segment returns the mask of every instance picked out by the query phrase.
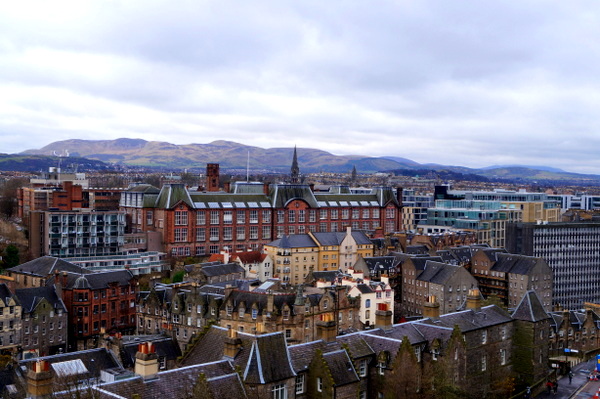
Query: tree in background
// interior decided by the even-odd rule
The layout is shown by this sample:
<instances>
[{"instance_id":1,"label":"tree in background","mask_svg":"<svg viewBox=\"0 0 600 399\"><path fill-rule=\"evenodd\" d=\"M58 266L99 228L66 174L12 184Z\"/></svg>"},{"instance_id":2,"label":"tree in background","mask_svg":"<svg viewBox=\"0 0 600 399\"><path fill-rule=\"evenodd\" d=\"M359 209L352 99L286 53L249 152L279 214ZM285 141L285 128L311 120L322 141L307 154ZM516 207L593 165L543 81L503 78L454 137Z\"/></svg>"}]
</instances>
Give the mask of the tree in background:
<instances>
[{"instance_id":1,"label":"tree in background","mask_svg":"<svg viewBox=\"0 0 600 399\"><path fill-rule=\"evenodd\" d=\"M19 251L18 247L10 243L5 249L3 259L3 268L10 268L16 266L20 264L20 260Z\"/></svg>"}]
</instances>

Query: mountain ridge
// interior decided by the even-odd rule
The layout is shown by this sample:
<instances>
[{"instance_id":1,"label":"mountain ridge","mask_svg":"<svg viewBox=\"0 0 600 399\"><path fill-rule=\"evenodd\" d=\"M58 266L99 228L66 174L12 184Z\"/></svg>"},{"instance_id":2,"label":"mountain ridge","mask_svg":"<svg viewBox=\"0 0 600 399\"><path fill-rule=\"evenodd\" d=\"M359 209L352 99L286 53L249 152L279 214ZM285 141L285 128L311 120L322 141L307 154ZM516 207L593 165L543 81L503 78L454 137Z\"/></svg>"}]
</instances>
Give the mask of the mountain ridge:
<instances>
[{"instance_id":1,"label":"mountain ridge","mask_svg":"<svg viewBox=\"0 0 600 399\"><path fill-rule=\"evenodd\" d=\"M149 141L142 139L119 138L114 140L91 140L73 139L54 142L39 149L24 150L20 155L49 155L68 151L72 157L80 157L109 163L133 166L201 170L209 163L219 163L222 169L239 170L249 167L254 170L263 170L280 173L288 173L291 166L293 151L292 147L263 148L220 139L205 144L197 143L179 145L163 141ZM554 167L518 165L495 165L482 168L472 168L431 163L421 164L410 159L396 156L374 157L359 155L335 155L323 150L311 148L297 148L298 160L303 173L321 172L348 173L355 167L359 173L387 172L396 173L403 171L417 172L449 171L455 174L476 175L489 179L512 179L530 181L554 181L573 180L596 185L600 183L600 175L588 175L566 172Z\"/></svg>"}]
</instances>

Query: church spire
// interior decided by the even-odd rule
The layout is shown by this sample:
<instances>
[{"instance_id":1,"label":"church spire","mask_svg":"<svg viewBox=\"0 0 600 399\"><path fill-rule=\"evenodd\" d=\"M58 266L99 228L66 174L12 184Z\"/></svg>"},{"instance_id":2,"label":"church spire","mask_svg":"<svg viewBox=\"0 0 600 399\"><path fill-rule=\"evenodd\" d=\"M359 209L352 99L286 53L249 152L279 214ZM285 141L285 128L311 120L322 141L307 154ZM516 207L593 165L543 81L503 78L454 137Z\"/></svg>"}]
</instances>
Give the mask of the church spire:
<instances>
[{"instance_id":1,"label":"church spire","mask_svg":"<svg viewBox=\"0 0 600 399\"><path fill-rule=\"evenodd\" d=\"M300 172L297 159L297 150L295 145L293 155L293 159L290 174L290 182L295 184L300 183Z\"/></svg>"}]
</instances>

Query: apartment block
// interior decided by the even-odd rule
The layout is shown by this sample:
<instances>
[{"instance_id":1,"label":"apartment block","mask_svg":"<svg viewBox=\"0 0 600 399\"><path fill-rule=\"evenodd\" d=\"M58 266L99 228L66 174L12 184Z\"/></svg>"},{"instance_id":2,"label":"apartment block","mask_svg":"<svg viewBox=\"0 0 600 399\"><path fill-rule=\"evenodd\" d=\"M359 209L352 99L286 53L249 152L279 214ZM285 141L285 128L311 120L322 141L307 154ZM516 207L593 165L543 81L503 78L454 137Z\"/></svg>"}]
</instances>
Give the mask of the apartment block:
<instances>
[{"instance_id":1,"label":"apartment block","mask_svg":"<svg viewBox=\"0 0 600 399\"><path fill-rule=\"evenodd\" d=\"M80 210L82 211L36 211L30 213L29 234L29 247L34 257L38 257L47 255L64 258L72 257L114 255L119 254L124 244L125 224L125 214L118 211L97 212Z\"/></svg>"}]
</instances>

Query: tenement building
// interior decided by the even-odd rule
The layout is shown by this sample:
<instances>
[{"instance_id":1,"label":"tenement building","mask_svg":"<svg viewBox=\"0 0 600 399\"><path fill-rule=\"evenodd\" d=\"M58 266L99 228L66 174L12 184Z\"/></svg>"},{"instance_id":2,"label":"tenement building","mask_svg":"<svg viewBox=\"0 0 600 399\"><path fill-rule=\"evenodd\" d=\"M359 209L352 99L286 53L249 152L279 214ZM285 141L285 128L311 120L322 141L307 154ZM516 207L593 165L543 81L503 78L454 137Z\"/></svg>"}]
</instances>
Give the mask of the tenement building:
<instances>
[{"instance_id":1,"label":"tenement building","mask_svg":"<svg viewBox=\"0 0 600 399\"><path fill-rule=\"evenodd\" d=\"M224 250L235 252L261 249L263 245L286 235L345 231L347 227L370 233L390 233L399 230L401 217L401 198L396 190L389 187L373 188L368 194L353 194L348 187L332 187L327 193L312 192L310 185L296 184L280 184L268 185L252 183L238 183L230 190L220 192L194 191L181 184L170 184L163 186L161 190L148 186L136 186L124 192L121 198L120 208L131 222L132 232L146 232L160 235L164 246L164 251L176 256L199 256L218 253Z\"/></svg>"},{"instance_id":2,"label":"tenement building","mask_svg":"<svg viewBox=\"0 0 600 399\"><path fill-rule=\"evenodd\" d=\"M583 222L581 223L521 223L509 224L507 231L507 243L506 248L508 252L543 258L548 264L554 273L553 290L553 298L554 304L566 309L581 309L584 302L600 303L600 276L597 271L600 263L600 223Z\"/></svg>"}]
</instances>

